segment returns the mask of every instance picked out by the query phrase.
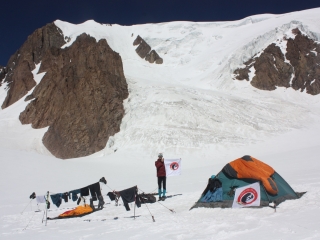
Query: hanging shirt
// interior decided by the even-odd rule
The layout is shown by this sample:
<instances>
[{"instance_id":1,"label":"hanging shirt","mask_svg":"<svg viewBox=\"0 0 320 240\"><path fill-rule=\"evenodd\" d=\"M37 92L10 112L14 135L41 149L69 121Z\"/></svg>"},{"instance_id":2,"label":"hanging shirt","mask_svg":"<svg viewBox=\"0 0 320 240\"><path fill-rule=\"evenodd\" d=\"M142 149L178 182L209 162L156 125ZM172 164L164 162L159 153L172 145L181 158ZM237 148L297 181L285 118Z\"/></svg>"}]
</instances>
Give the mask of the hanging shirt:
<instances>
[{"instance_id":1,"label":"hanging shirt","mask_svg":"<svg viewBox=\"0 0 320 240\"><path fill-rule=\"evenodd\" d=\"M37 203L45 203L46 201L45 196L43 195L41 196L36 196Z\"/></svg>"},{"instance_id":2,"label":"hanging shirt","mask_svg":"<svg viewBox=\"0 0 320 240\"><path fill-rule=\"evenodd\" d=\"M56 194L50 195L53 205L54 204L58 207L61 205L62 201L62 195L63 194L60 193Z\"/></svg>"},{"instance_id":3,"label":"hanging shirt","mask_svg":"<svg viewBox=\"0 0 320 240\"><path fill-rule=\"evenodd\" d=\"M120 191L119 193L123 201L123 203L127 211L131 211L130 210L128 203L136 201L135 202L137 206L137 207L141 207L141 203L137 193L137 188L136 186L134 187Z\"/></svg>"},{"instance_id":4,"label":"hanging shirt","mask_svg":"<svg viewBox=\"0 0 320 240\"><path fill-rule=\"evenodd\" d=\"M108 192L107 196L109 196L110 200L113 201L117 198L116 197L114 193L112 192Z\"/></svg>"},{"instance_id":5,"label":"hanging shirt","mask_svg":"<svg viewBox=\"0 0 320 240\"><path fill-rule=\"evenodd\" d=\"M73 201L77 201L78 199L77 193L78 195L80 193L80 189L76 189L78 190L73 190L69 192L69 200L71 197Z\"/></svg>"}]
</instances>

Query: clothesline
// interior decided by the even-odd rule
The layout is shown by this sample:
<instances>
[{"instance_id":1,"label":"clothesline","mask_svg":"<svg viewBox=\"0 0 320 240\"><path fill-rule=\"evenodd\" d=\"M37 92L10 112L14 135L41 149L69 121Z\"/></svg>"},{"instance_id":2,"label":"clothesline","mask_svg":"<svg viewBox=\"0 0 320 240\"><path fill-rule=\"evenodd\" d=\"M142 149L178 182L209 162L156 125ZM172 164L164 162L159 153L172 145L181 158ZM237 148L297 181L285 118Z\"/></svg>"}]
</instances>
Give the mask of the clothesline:
<instances>
[{"instance_id":1,"label":"clothesline","mask_svg":"<svg viewBox=\"0 0 320 240\"><path fill-rule=\"evenodd\" d=\"M95 201L99 200L99 205L102 201L104 204L103 200L102 193L101 195L100 182L107 184L107 180L103 177L99 180L100 181L82 188L69 191L68 192L58 193L47 192L47 194L38 196L34 193L30 194L30 199L32 199L36 198L38 203L44 203L49 202L50 198L52 200L50 201L58 207L62 204L63 199L66 203L70 199L75 202L76 200L78 205L81 200L81 198L91 195L91 201ZM48 200L46 196L51 196ZM80 197L78 197L78 194L80 194ZM49 203L47 207L50 207Z\"/></svg>"},{"instance_id":2,"label":"clothesline","mask_svg":"<svg viewBox=\"0 0 320 240\"><path fill-rule=\"evenodd\" d=\"M105 195L110 198L111 201L115 200L117 205L120 196L123 202L123 205L127 211L130 211L129 203L134 203L134 206L141 207L140 197L142 197L143 203L147 203L150 198L146 198L146 194L142 193L139 194L139 190L137 186L125 189L120 191L112 190L112 188L107 185L107 182L103 176L97 183L95 183L87 186L83 188L72 190L67 192L59 193L47 192L46 195L37 196L34 192L30 197L36 198L38 203L47 203L46 209L50 209L50 201L59 208L63 201L67 202L71 199L73 202L77 201L78 206L82 199L85 201L86 197L90 196L90 205L94 210L93 201L99 200L98 208L103 207L104 203L102 193L101 194L100 182L105 183L102 185L107 187L112 191ZM100 205L101 201L103 203Z\"/></svg>"},{"instance_id":3,"label":"clothesline","mask_svg":"<svg viewBox=\"0 0 320 240\"><path fill-rule=\"evenodd\" d=\"M134 212L136 206L141 208L141 203L144 203L148 210L154 222L155 222L154 216L151 214L150 210L147 205L147 203L152 203L156 202L156 198L150 194L146 194L140 189L136 186L131 187L120 191L112 190L106 194L110 199L111 201L116 200L116 206L120 196L123 202L123 205L127 211L130 211L129 202L131 207L132 207L131 203L135 204L134 205ZM47 211L50 207L50 203L48 208L48 204L50 199L58 208L60 206L63 199L71 199L71 196L75 195L80 194L80 197L77 199L82 199L87 196L81 196L81 191L78 189L67 192L63 193L53 193L48 191L46 195L38 196L34 193L29 197L33 196L32 200L35 198L39 199L43 202L47 203L46 208L45 215L45 219L54 219L67 217L72 214L76 213L76 215L80 214L88 214L86 213L78 213L84 209L79 209L83 206L78 207L73 210L68 211L62 214L55 218L47 218ZM99 181L86 187L85 188L87 192L91 194L90 205L84 205L86 209L91 209L91 213L92 212L103 208L104 201L101 207L100 204L100 199L98 195L99 203L98 208L95 208L92 203L92 200L94 196L94 192L89 189L94 189L94 186L99 188L100 195L103 199L101 192L100 185ZM110 189L112 189L108 185L104 184ZM57 205L56 201L60 201ZM174 212L174 211L168 208L170 211ZM64 214L67 216L62 216Z\"/></svg>"}]
</instances>

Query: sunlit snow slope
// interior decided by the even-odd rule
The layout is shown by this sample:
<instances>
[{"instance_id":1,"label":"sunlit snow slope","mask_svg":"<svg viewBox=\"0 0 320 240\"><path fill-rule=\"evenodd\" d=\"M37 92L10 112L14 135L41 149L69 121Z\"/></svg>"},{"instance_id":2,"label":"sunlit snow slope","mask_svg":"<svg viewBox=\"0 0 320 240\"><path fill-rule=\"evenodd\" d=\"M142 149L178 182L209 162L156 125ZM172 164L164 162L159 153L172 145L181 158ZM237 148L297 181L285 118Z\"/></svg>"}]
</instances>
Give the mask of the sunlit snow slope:
<instances>
[{"instance_id":1,"label":"sunlit snow slope","mask_svg":"<svg viewBox=\"0 0 320 240\"><path fill-rule=\"evenodd\" d=\"M121 131L110 139L105 149L91 156L63 161L52 156L42 144L42 137L47 129L32 129L30 125L21 125L18 117L27 104L23 99L0 112L0 190L2 194L0 200L0 239L247 239L320 239L320 211L320 163L319 159L320 139L320 96L313 96L290 89L279 88L275 91L262 91L254 88L247 82L233 80L233 70L262 49L297 27L314 40L320 40L320 8L281 15L259 15L232 22L203 23L179 22L125 26L101 24L91 21L76 25L57 20L56 24L71 41L63 47L67 47L84 31L97 39L105 38L112 49L121 55L130 93L124 103L126 113L121 126ZM189 209L200 196L212 174L217 174L225 164L248 153L272 166L297 192L308 191L300 200L284 201L275 212L272 208L250 209ZM107 178L108 186L103 185L102 192L106 202L104 209L81 218L49 221L46 227L43 221L44 205L29 200L29 195L34 191L39 195L64 192L83 187L97 181L103 176ZM116 207L105 194L112 189L121 190L137 185L142 191L155 192L157 188L154 161L161 150L166 158L182 158L182 176L167 178L167 191L172 197L161 203L156 203L136 209L137 218L133 220L133 211L127 212L122 205ZM162 65L151 64L137 56L133 42L138 34L164 59ZM77 205L70 201L57 208L52 204L47 216L53 217ZM0 103L6 97L6 84L0 85ZM37 74L38 65L33 72L36 83L40 82L44 74ZM174 214L167 208L176 210ZM156 221L152 222L151 213Z\"/></svg>"},{"instance_id":2,"label":"sunlit snow slope","mask_svg":"<svg viewBox=\"0 0 320 240\"><path fill-rule=\"evenodd\" d=\"M69 47L77 37L84 32L98 39L105 38L112 49L121 55L130 93L125 102L125 116L122 122L121 131L110 139L102 155L121 149L138 149L153 154L161 150L166 152L179 153L221 148L225 146L235 146L262 141L265 137L309 126L315 121L320 112L313 106L319 106L319 96L313 96L290 89L280 88L273 92L256 90L248 82L233 80L233 71L244 62L270 44L287 35L292 29L297 27L314 40L320 40L320 8L304 11L280 15L267 14L248 17L239 21L202 23L186 22L177 22L124 26L97 23L92 20L76 25L58 20L54 22L63 32L65 38L70 41L62 47ZM41 139L47 129L35 130L29 126L22 126L17 117L27 104L23 99L8 108L0 111L0 121L1 145L9 148L35 151L46 154L50 154L43 145ZM164 64L152 64L140 58L136 52L133 42L139 34L154 49L155 49L164 60ZM4 83L0 88L0 100L2 103L6 95L6 87ZM37 82L41 81L42 74L37 75L38 66L33 73Z\"/></svg>"},{"instance_id":3,"label":"sunlit snow slope","mask_svg":"<svg viewBox=\"0 0 320 240\"><path fill-rule=\"evenodd\" d=\"M280 15L273 15L267 14L248 17L239 21L206 23L178 22L124 26L97 23L91 20L79 25L75 25L57 20L55 23L70 40L64 47L71 45L78 35L85 32L98 40L105 37L111 48L121 55L124 65L124 72L129 85L130 96L125 102L126 113L121 126L121 131L110 139L107 148L115 149L128 148L142 148L153 153L160 149L177 152L204 149L226 144L230 145L257 142L269 135L282 133L291 129L304 127L314 121L313 116L320 113L310 109L310 105L318 104L319 97L282 88L272 92L254 89L249 83L232 80L232 74L234 70L251 57L273 42L287 34L294 28L298 27L310 37L318 41L320 37L320 27L317 23L320 19L320 8L306 11ZM165 60L162 65L148 63L137 55L133 43L138 34Z\"/></svg>"}]
</instances>

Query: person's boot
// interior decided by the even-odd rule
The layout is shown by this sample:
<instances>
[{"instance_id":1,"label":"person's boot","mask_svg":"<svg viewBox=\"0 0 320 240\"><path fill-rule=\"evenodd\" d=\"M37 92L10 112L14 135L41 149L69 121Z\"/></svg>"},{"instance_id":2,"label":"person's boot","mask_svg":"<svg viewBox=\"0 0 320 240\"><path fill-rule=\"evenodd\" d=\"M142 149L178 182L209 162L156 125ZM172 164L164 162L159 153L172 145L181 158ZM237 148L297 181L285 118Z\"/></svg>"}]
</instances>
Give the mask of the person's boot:
<instances>
[{"instance_id":1,"label":"person's boot","mask_svg":"<svg viewBox=\"0 0 320 240\"><path fill-rule=\"evenodd\" d=\"M163 189L163 190L162 194L163 192L162 200L164 201L166 198L166 189Z\"/></svg>"},{"instance_id":2,"label":"person's boot","mask_svg":"<svg viewBox=\"0 0 320 240\"><path fill-rule=\"evenodd\" d=\"M161 196L162 192L161 189L158 189L158 193L159 197L158 201L161 201L162 200Z\"/></svg>"}]
</instances>

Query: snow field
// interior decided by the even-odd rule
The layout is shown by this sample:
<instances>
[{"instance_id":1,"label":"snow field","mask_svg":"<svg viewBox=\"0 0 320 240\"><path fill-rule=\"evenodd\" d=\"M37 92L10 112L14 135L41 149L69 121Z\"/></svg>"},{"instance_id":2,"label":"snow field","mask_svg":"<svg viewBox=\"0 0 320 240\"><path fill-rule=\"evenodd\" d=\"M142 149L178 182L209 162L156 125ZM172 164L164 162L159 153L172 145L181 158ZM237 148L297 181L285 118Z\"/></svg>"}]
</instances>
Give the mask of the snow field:
<instances>
[{"instance_id":1,"label":"snow field","mask_svg":"<svg viewBox=\"0 0 320 240\"><path fill-rule=\"evenodd\" d=\"M32 129L30 125L21 125L18 116L27 103L22 99L8 108L0 111L0 151L1 155L0 186L2 194L0 208L0 239L11 239L163 239L319 239L320 209L319 143L320 121L319 96L312 96L289 89L279 88L274 92L261 91L253 88L249 83L232 80L232 72L246 60L288 32L290 28L298 26L313 39L320 40L319 13L320 8L280 15L267 14L248 17L239 21L210 23L177 22L126 26L98 24L92 20L76 25L56 20L56 24L71 41L63 47L68 47L81 33L86 32L98 40L105 38L112 49L121 55L130 93L124 104L126 113L121 125L121 131L109 139L106 149L87 157L64 161L53 157L44 147L41 140L46 129ZM219 172L225 164L248 153L270 165L297 191L308 191L301 199L282 203L275 214L272 208L254 209L197 209L189 210L204 189L210 176ZM103 175L109 183L101 189L107 201L104 210L79 218L49 221L45 227L42 222L43 212L37 212L35 201L28 205L30 194L35 191L39 196L49 191L53 193L63 192L83 187L99 180ZM136 209L137 218L133 220L133 209L127 213L123 206L116 206L108 201L105 195L110 189L121 190L136 185L145 192L155 192L157 188L154 163L158 152L163 152L166 158L182 158L183 171L181 176L167 178L168 195L175 195L164 202L151 204ZM137 55L132 44L138 34L165 60L163 65L150 64ZM58 209L52 204L47 216L54 217L77 204L69 202ZM1 104L6 96L6 85L1 85L0 90ZM35 81L40 81L42 76L34 70ZM149 210L155 218L156 222L152 222ZM172 214L165 206L177 212Z\"/></svg>"}]
</instances>

